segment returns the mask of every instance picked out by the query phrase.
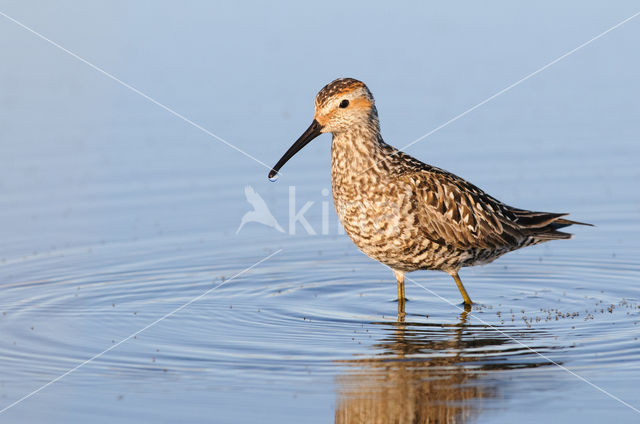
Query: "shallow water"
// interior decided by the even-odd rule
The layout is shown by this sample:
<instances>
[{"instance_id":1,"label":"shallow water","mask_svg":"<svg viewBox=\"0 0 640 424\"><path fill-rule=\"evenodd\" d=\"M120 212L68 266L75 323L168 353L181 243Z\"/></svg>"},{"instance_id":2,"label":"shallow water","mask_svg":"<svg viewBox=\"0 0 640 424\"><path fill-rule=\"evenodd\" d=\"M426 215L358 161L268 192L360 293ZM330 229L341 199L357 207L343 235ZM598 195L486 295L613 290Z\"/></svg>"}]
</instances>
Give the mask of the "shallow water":
<instances>
[{"instance_id":1,"label":"shallow water","mask_svg":"<svg viewBox=\"0 0 640 424\"><path fill-rule=\"evenodd\" d=\"M1 69L0 200L0 396L1 422L256 422L567 422L637 421L640 404L640 234L638 56L633 54L640 26L633 21L409 149L413 155L465 177L504 201L525 208L568 212L597 226L574 228L575 238L513 252L490 265L463 270L460 274L476 304L469 313L461 309L459 293L449 275L432 271L409 274L405 323L396 321L395 282L389 270L362 255L340 231L329 197L329 137L324 135L288 163L277 183L268 182L266 169L6 20L0 20L0 40L8 59ZM597 7L517 9L500 3L481 9L425 8L409 16L400 10L363 10L345 5L335 22L321 24L309 19L322 11L291 5L275 11L254 3L240 18L236 9L193 4L183 9L112 3L87 9L75 4L37 11L17 2L3 2L1 9L271 165L311 120L313 95L326 81L346 73L367 80L376 97L386 140L400 147L635 12L628 4L602 11ZM284 232L251 221L239 230L242 215L251 210L244 191L248 185L263 198ZM316 235L297 222L294 235L289 227L290 186L295 187L295 211L313 201L305 215ZM360 31L384 24L391 28L354 52L344 37L361 42ZM322 41L334 46L333 62L300 60ZM421 53L410 55L395 48L398 42Z\"/></svg>"}]
</instances>

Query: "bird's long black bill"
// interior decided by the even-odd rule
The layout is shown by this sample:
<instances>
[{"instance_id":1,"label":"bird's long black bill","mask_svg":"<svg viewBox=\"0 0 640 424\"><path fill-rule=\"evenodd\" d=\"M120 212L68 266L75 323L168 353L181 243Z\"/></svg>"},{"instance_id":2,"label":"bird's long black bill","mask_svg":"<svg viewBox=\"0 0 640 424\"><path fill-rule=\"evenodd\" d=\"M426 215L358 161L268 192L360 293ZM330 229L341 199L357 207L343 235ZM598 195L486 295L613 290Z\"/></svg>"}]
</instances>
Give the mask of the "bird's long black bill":
<instances>
[{"instance_id":1,"label":"bird's long black bill","mask_svg":"<svg viewBox=\"0 0 640 424\"><path fill-rule=\"evenodd\" d=\"M274 177L285 163L311 141L321 134L322 127L315 118L310 126L286 152L267 175L270 179Z\"/></svg>"}]
</instances>

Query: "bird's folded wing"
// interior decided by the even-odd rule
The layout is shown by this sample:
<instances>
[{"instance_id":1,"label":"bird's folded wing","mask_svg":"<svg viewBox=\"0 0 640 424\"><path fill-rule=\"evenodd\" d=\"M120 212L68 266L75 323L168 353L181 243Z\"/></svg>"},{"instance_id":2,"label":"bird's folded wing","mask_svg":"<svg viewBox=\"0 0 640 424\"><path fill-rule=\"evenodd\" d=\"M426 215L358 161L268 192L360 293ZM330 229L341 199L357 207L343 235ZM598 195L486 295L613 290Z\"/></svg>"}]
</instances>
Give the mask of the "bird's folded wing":
<instances>
[{"instance_id":1,"label":"bird's folded wing","mask_svg":"<svg viewBox=\"0 0 640 424\"><path fill-rule=\"evenodd\" d=\"M416 210L418 224L425 235L434 242L459 249L476 248L492 249L519 244L525 236L512 223L508 207L461 178L443 171L442 173L420 172L413 175L405 175L405 182L413 186L413 206Z\"/></svg>"}]
</instances>

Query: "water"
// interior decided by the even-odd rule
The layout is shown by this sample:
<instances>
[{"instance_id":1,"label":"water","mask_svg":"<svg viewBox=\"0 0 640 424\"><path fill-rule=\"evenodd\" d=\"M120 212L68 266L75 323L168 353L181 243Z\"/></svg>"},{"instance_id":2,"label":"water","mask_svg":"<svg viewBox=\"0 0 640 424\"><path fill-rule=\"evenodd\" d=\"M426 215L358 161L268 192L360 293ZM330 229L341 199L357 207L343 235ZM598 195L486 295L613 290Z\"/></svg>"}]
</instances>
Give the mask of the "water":
<instances>
[{"instance_id":1,"label":"water","mask_svg":"<svg viewBox=\"0 0 640 424\"><path fill-rule=\"evenodd\" d=\"M637 46L640 24L632 21L409 149L417 157L463 176L502 200L520 207L572 213L573 218L597 224L595 228L574 228L575 238L516 251L487 266L462 270L461 276L476 304L470 314L459 309L460 296L450 276L432 271L409 274L406 322L396 322L395 283L389 270L363 256L340 230L329 196L329 136L321 136L287 164L275 185L266 179L269 170L1 17L4 66L0 68L0 235L0 410L64 374L61 378L0 414L1 422L258 422L443 422L638 421L637 413L611 396L640 409L640 278L639 103ZM376 97L385 139L399 148L637 11L632 2L601 10L599 4L513 6L509 3L455 7L430 5L414 11L325 3L320 6L250 4L240 12L235 6L117 2L30 7L21 2L1 2L2 10L271 166L311 121L314 93L333 77L349 75L366 80ZM253 207L247 200L246 185L259 195L279 227L240 220ZM305 222L288 219L306 206Z\"/></svg>"}]
</instances>

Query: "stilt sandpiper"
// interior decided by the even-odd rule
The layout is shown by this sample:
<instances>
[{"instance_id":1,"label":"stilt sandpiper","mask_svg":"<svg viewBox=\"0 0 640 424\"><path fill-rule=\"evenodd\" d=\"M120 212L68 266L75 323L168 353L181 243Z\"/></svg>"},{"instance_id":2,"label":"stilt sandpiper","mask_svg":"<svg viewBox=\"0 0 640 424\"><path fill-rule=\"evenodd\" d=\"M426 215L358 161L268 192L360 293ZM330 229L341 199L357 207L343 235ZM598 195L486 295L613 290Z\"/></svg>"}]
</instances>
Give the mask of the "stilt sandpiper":
<instances>
[{"instance_id":1,"label":"stilt sandpiper","mask_svg":"<svg viewBox=\"0 0 640 424\"><path fill-rule=\"evenodd\" d=\"M397 278L399 315L404 315L404 276L406 272L418 270L438 270L446 272L454 278L466 306L472 302L457 272L463 267L488 263L506 253L523 247L557 239L568 239L572 235L557 230L572 224L589 225L562 218L567 214L529 211L508 206L458 176L420 161L385 143L380 135L379 120L372 94L363 82L349 78L342 78L329 83L316 95L314 120L310 126L279 160L269 174L272 179L287 161L308 143L322 133L332 133L331 168L333 199L339 220L354 243L368 256L390 267Z\"/></svg>"}]
</instances>

